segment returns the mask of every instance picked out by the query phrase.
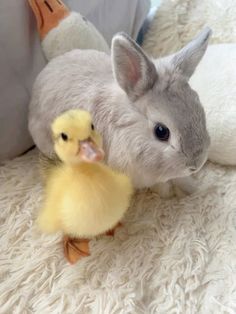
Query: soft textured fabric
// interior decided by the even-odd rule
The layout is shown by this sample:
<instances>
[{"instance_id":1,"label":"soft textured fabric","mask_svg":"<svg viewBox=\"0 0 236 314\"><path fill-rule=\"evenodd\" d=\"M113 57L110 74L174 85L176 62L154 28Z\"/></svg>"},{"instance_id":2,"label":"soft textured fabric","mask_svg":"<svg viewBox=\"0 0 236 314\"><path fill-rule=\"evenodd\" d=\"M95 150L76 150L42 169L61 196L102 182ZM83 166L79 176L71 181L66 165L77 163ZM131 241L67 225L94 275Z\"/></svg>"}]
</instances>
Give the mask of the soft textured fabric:
<instances>
[{"instance_id":1,"label":"soft textured fabric","mask_svg":"<svg viewBox=\"0 0 236 314\"><path fill-rule=\"evenodd\" d=\"M156 57L163 56L175 52L188 43L204 26L208 26L212 28L213 32L210 43L214 44L221 43L236 43L236 29L235 25L236 15L236 9L235 0L209 0L205 1L199 0L162 0L162 1L146 35L143 46L146 51Z\"/></svg>"},{"instance_id":2,"label":"soft textured fabric","mask_svg":"<svg viewBox=\"0 0 236 314\"><path fill-rule=\"evenodd\" d=\"M27 123L28 107L32 85L36 76L45 63L40 44L35 28L35 23L33 15L29 9L27 1L23 0L1 0L0 5L0 70L1 68L0 82L0 160L14 157L22 153L34 144L33 143L28 131Z\"/></svg>"},{"instance_id":3,"label":"soft textured fabric","mask_svg":"<svg viewBox=\"0 0 236 314\"><path fill-rule=\"evenodd\" d=\"M1 71L0 82L0 131L1 135L0 140L0 160L13 157L22 153L34 144L33 143L27 128L27 118L28 106L32 85L36 76L44 66L46 62L43 55L36 29L36 21L26 0L0 0L0 67ZM85 0L65 0L65 3L73 10L78 11L89 19L101 32L109 43L112 35L119 31L125 31L135 38L147 14L150 4L150 0L111 0Z\"/></svg>"},{"instance_id":4,"label":"soft textured fabric","mask_svg":"<svg viewBox=\"0 0 236 314\"><path fill-rule=\"evenodd\" d=\"M114 238L105 235L90 242L91 256L82 260L74 266L68 265L63 256L61 235L42 235L36 228L35 221L42 199L42 188L39 182L37 167L38 161L37 152L31 152L26 155L12 161L0 168L0 217L1 221L0 238L1 253L0 266L0 313L34 313L119 314L169 313L190 314L232 314L236 311L236 168L225 168L209 163L198 175L200 192L181 199L162 200L154 193L143 191L137 195L123 222L123 226L116 231Z\"/></svg>"},{"instance_id":5,"label":"soft textured fabric","mask_svg":"<svg viewBox=\"0 0 236 314\"><path fill-rule=\"evenodd\" d=\"M190 81L191 86L197 91L199 95L206 112L207 122L207 126L211 139L211 143L209 153L209 160L220 163L224 165L236 165L236 44L222 44L220 45L213 45L209 46L207 52Z\"/></svg>"},{"instance_id":6,"label":"soft textured fabric","mask_svg":"<svg viewBox=\"0 0 236 314\"><path fill-rule=\"evenodd\" d=\"M79 0L67 0L68 5L75 11L79 12L88 18L88 20L92 22L101 33L107 41L109 45L114 34L120 31L124 31L133 38L136 39L139 31L149 11L150 7L150 0L95 0L85 0L87 1Z\"/></svg>"}]
</instances>

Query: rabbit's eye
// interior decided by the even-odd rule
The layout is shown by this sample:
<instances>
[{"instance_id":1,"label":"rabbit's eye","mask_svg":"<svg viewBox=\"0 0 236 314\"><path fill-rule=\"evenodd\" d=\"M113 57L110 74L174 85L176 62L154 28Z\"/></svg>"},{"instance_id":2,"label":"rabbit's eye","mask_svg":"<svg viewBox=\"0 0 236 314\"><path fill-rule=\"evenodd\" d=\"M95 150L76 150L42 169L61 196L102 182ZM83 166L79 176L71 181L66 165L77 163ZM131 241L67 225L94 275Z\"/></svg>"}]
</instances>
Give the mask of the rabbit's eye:
<instances>
[{"instance_id":1,"label":"rabbit's eye","mask_svg":"<svg viewBox=\"0 0 236 314\"><path fill-rule=\"evenodd\" d=\"M91 124L91 129L94 130L95 129L94 124Z\"/></svg>"},{"instance_id":2,"label":"rabbit's eye","mask_svg":"<svg viewBox=\"0 0 236 314\"><path fill-rule=\"evenodd\" d=\"M61 133L61 139L62 137L63 141L67 141L68 140L68 136L64 133Z\"/></svg>"},{"instance_id":3,"label":"rabbit's eye","mask_svg":"<svg viewBox=\"0 0 236 314\"><path fill-rule=\"evenodd\" d=\"M161 141L168 141L170 135L170 131L169 130L164 124L158 123L157 123L154 128L154 133L156 137L157 138Z\"/></svg>"}]
</instances>

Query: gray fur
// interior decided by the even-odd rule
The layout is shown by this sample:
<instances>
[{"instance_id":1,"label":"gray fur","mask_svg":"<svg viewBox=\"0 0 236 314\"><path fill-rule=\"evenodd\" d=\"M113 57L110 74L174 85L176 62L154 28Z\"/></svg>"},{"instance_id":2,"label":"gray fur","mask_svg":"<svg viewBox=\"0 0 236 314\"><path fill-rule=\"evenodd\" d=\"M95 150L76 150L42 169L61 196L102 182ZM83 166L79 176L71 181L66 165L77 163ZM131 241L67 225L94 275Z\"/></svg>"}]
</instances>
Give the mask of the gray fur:
<instances>
[{"instance_id":1,"label":"gray fur","mask_svg":"<svg viewBox=\"0 0 236 314\"><path fill-rule=\"evenodd\" d=\"M199 169L206 160L209 143L209 138L206 128L205 115L197 94L189 87L188 80L206 50L210 30L208 29L198 36L193 42L176 54L162 59L152 61L127 35L119 34L114 37L112 45L112 60L107 54L91 50L75 50L52 60L39 75L34 86L30 105L29 122L29 129L36 144L41 151L49 157L53 152L50 125L54 118L64 111L73 108L82 108L88 110L92 113L95 126L102 134L108 164L126 173L131 176L136 187L149 187L159 182L165 182L171 179L191 175L190 168ZM161 142L155 138L153 130L157 122L164 123L170 130L171 136L168 142Z\"/></svg>"}]
</instances>

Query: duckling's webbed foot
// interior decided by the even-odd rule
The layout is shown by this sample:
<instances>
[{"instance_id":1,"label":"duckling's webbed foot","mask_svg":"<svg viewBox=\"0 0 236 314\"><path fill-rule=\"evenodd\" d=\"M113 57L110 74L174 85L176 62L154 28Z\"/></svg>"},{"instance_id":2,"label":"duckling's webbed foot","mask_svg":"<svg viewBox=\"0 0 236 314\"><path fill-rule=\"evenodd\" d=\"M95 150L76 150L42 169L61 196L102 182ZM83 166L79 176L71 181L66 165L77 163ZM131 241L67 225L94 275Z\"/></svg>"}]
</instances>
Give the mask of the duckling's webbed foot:
<instances>
[{"instance_id":1,"label":"duckling's webbed foot","mask_svg":"<svg viewBox=\"0 0 236 314\"><path fill-rule=\"evenodd\" d=\"M112 229L107 231L105 234L108 236L114 236L114 234L117 228L121 227L122 225L122 223L118 222L116 226Z\"/></svg>"},{"instance_id":2,"label":"duckling's webbed foot","mask_svg":"<svg viewBox=\"0 0 236 314\"><path fill-rule=\"evenodd\" d=\"M87 239L85 239L71 238L67 236L64 236L63 240L64 252L65 257L69 263L73 264L75 263L83 257L89 256L90 255L89 244L89 240Z\"/></svg>"}]
</instances>

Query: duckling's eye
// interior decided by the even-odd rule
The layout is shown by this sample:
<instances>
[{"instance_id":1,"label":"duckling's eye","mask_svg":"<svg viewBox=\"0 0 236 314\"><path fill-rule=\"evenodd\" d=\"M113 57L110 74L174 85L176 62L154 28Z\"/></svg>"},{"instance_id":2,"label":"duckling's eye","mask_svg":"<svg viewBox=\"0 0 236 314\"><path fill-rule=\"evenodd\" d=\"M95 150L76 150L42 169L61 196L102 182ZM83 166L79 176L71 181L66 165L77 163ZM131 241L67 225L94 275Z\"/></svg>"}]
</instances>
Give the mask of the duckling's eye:
<instances>
[{"instance_id":1,"label":"duckling's eye","mask_svg":"<svg viewBox=\"0 0 236 314\"><path fill-rule=\"evenodd\" d=\"M68 140L68 136L64 133L61 133L61 139L62 137L63 141L67 141Z\"/></svg>"},{"instance_id":2,"label":"duckling's eye","mask_svg":"<svg viewBox=\"0 0 236 314\"><path fill-rule=\"evenodd\" d=\"M94 130L95 129L94 124L91 124L91 129Z\"/></svg>"}]
</instances>

